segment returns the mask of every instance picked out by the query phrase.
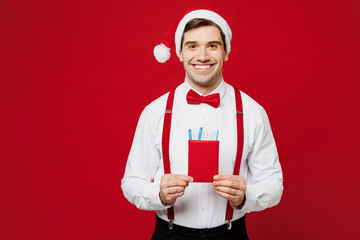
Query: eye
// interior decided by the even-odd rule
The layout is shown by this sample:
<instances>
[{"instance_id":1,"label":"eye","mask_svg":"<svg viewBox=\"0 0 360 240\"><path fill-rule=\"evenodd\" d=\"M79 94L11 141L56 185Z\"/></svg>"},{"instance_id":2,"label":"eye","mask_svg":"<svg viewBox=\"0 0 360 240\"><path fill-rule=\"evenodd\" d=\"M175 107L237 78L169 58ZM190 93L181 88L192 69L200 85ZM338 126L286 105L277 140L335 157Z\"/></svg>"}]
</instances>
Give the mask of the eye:
<instances>
[{"instance_id":1,"label":"eye","mask_svg":"<svg viewBox=\"0 0 360 240\"><path fill-rule=\"evenodd\" d=\"M213 49L217 48L217 44L211 44L210 43L209 48L215 48Z\"/></svg>"},{"instance_id":2,"label":"eye","mask_svg":"<svg viewBox=\"0 0 360 240\"><path fill-rule=\"evenodd\" d=\"M196 47L196 45L194 44L189 44L188 47L190 49L195 49Z\"/></svg>"}]
</instances>

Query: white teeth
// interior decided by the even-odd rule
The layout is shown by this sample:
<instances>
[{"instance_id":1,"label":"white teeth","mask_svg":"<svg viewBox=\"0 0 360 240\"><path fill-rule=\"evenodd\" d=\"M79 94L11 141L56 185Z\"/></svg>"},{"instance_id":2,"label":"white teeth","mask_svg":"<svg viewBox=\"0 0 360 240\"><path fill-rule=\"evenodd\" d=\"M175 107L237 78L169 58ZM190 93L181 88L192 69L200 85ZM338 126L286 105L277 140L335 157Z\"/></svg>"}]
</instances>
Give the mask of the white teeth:
<instances>
[{"instance_id":1,"label":"white teeth","mask_svg":"<svg viewBox=\"0 0 360 240\"><path fill-rule=\"evenodd\" d=\"M206 69L210 68L210 65L194 65L194 67L198 69L203 69L201 70Z\"/></svg>"}]
</instances>

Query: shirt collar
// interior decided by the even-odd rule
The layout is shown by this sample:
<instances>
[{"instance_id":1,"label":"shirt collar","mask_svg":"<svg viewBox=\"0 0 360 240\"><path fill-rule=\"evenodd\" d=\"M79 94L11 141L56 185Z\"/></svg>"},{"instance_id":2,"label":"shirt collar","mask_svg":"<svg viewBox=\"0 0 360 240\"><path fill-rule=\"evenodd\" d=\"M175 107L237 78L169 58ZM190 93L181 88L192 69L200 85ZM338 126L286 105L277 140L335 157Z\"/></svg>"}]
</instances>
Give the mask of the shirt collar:
<instances>
[{"instance_id":1,"label":"shirt collar","mask_svg":"<svg viewBox=\"0 0 360 240\"><path fill-rule=\"evenodd\" d=\"M221 82L218 87L208 94L203 96L205 96L212 94L219 93L220 95L220 100L224 96L226 92L226 88L225 83L223 79L223 77L221 81ZM201 96L202 96L204 95L193 88L188 84L186 80L185 79L184 86L184 93L187 94L190 89L191 89L197 93Z\"/></svg>"}]
</instances>

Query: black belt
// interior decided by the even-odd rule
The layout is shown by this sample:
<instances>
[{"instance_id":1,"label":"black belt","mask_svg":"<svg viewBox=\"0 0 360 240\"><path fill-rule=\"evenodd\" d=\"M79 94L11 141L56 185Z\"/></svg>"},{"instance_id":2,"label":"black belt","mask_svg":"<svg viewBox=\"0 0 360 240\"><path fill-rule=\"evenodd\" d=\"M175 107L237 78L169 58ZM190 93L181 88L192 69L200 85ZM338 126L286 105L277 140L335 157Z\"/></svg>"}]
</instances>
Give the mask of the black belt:
<instances>
[{"instance_id":1,"label":"black belt","mask_svg":"<svg viewBox=\"0 0 360 240\"><path fill-rule=\"evenodd\" d=\"M192 238L200 238L213 235L221 235L230 234L238 237L236 239L248 239L245 222L245 216L232 222L232 226L231 230L228 230L228 225L224 224L217 227L211 228L205 228L199 229L186 227L174 224L172 230L169 230L169 222L164 220L160 218L156 214L156 230L158 230L180 236Z\"/></svg>"}]
</instances>

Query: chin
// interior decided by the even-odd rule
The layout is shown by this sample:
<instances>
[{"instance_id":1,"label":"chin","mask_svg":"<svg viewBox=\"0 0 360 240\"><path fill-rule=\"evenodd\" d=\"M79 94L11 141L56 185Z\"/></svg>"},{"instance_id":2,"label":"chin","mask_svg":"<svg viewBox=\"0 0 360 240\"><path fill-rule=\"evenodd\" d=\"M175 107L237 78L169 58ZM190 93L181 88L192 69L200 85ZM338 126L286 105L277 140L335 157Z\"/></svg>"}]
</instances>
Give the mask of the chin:
<instances>
[{"instance_id":1,"label":"chin","mask_svg":"<svg viewBox=\"0 0 360 240\"><path fill-rule=\"evenodd\" d=\"M195 84L201 87L205 87L203 88L211 86L215 83L212 81L194 81Z\"/></svg>"},{"instance_id":2,"label":"chin","mask_svg":"<svg viewBox=\"0 0 360 240\"><path fill-rule=\"evenodd\" d=\"M211 85L215 83L217 81L215 77L213 76L205 78L193 78L193 81L198 84L204 86Z\"/></svg>"},{"instance_id":3,"label":"chin","mask_svg":"<svg viewBox=\"0 0 360 240\"><path fill-rule=\"evenodd\" d=\"M216 84L218 77L215 73L215 75L210 75L212 74L207 75L203 74L204 75L194 74L189 74L189 71L187 74L188 79L189 79L192 83L198 85L196 86L205 87L211 86L215 84Z\"/></svg>"}]
</instances>

